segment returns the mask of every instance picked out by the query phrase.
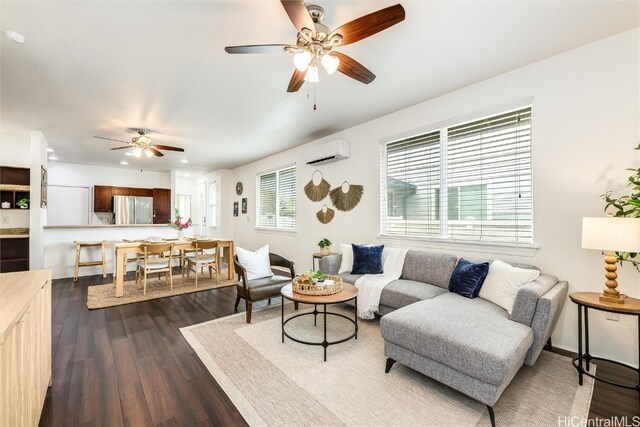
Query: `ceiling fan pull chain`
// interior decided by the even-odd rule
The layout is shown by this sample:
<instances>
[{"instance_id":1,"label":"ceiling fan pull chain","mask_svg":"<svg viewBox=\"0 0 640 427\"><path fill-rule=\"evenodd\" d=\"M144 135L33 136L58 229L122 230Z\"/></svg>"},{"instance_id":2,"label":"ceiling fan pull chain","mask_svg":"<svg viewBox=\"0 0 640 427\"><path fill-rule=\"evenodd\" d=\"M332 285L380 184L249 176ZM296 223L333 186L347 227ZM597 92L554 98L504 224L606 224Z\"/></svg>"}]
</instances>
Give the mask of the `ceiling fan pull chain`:
<instances>
[{"instance_id":1,"label":"ceiling fan pull chain","mask_svg":"<svg viewBox=\"0 0 640 427\"><path fill-rule=\"evenodd\" d=\"M313 83L314 100L314 104L313 107L314 111L317 110L316 95L316 83Z\"/></svg>"}]
</instances>

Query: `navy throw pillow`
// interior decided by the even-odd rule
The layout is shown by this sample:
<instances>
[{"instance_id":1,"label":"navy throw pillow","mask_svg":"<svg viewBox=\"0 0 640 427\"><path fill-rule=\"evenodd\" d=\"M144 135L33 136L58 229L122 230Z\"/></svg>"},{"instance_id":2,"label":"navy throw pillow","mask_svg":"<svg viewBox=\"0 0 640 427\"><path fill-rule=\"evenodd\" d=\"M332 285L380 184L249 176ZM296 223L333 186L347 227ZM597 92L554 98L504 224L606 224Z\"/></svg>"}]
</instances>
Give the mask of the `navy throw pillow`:
<instances>
[{"instance_id":1,"label":"navy throw pillow","mask_svg":"<svg viewBox=\"0 0 640 427\"><path fill-rule=\"evenodd\" d=\"M484 281L487 276L490 264L489 262L479 263L474 263L463 258L461 258L458 262L451 276L449 284L449 291L454 292L462 296L473 299L477 297Z\"/></svg>"},{"instance_id":2,"label":"navy throw pillow","mask_svg":"<svg viewBox=\"0 0 640 427\"><path fill-rule=\"evenodd\" d=\"M351 274L383 274L382 256L384 245L360 245L352 244L353 254L353 265Z\"/></svg>"}]
</instances>

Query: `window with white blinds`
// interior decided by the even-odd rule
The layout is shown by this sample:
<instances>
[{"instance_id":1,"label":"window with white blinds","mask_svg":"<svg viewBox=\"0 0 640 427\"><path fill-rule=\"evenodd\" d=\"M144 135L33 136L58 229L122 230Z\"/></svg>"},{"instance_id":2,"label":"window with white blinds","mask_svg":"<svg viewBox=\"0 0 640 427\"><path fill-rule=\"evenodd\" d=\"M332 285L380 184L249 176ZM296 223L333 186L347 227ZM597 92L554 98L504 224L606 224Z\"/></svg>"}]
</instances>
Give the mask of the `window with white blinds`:
<instances>
[{"instance_id":1,"label":"window with white blinds","mask_svg":"<svg viewBox=\"0 0 640 427\"><path fill-rule=\"evenodd\" d=\"M381 235L424 237L493 243L533 244L531 145L531 108L527 107L478 120L451 126L414 137L388 143L384 148L381 213Z\"/></svg>"},{"instance_id":2,"label":"window with white blinds","mask_svg":"<svg viewBox=\"0 0 640 427\"><path fill-rule=\"evenodd\" d=\"M257 227L284 230L296 230L296 170L294 166L256 176L256 180L257 192Z\"/></svg>"}]
</instances>

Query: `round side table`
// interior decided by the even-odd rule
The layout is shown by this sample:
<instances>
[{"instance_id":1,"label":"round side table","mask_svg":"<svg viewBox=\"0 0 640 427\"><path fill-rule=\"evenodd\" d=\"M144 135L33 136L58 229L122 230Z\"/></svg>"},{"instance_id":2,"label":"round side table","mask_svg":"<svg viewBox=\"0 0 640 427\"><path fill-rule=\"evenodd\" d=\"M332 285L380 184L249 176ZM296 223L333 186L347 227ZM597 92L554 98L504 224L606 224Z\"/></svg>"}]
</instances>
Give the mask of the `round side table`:
<instances>
[{"instance_id":1,"label":"round side table","mask_svg":"<svg viewBox=\"0 0 640 427\"><path fill-rule=\"evenodd\" d=\"M579 374L579 385L583 385L583 374L600 381L602 381L611 385L624 388L638 391L640 394L640 299L628 297L623 304L618 303L606 302L599 300L600 293L594 292L576 292L569 295L570 299L578 305L578 357L573 359L573 364ZM636 316L638 320L638 329L639 347L638 351L639 363L639 369L620 362L604 358L591 356L589 349L589 333L588 310L593 309L617 314ZM597 376L589 372L590 368L590 362L593 360L599 360L613 363L633 371L637 374L637 385L617 383ZM583 353L583 318L584 320L584 339L585 349Z\"/></svg>"}]
</instances>

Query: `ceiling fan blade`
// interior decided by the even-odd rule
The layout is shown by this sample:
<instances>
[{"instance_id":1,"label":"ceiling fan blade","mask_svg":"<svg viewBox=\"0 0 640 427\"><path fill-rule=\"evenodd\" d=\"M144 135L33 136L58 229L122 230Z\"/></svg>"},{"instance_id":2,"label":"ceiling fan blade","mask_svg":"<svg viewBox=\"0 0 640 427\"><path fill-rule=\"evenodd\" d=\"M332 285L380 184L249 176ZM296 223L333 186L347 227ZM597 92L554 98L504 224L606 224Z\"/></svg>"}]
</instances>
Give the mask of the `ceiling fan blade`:
<instances>
[{"instance_id":1,"label":"ceiling fan blade","mask_svg":"<svg viewBox=\"0 0 640 427\"><path fill-rule=\"evenodd\" d=\"M377 77L372 72L352 58L342 53L333 51L329 54L336 57L340 60L337 71L341 72L347 76L366 84L370 83Z\"/></svg>"},{"instance_id":2,"label":"ceiling fan blade","mask_svg":"<svg viewBox=\"0 0 640 427\"><path fill-rule=\"evenodd\" d=\"M129 145L127 146L125 146L112 148L109 150L115 150L126 149L133 148Z\"/></svg>"},{"instance_id":3,"label":"ceiling fan blade","mask_svg":"<svg viewBox=\"0 0 640 427\"><path fill-rule=\"evenodd\" d=\"M147 148L156 156L161 157L165 155L159 151L155 148L151 146Z\"/></svg>"},{"instance_id":4,"label":"ceiling fan blade","mask_svg":"<svg viewBox=\"0 0 640 427\"><path fill-rule=\"evenodd\" d=\"M156 145L154 146L149 148L153 148L161 150L175 151L180 152L184 152L184 149L182 148L170 146L162 145Z\"/></svg>"},{"instance_id":5,"label":"ceiling fan blade","mask_svg":"<svg viewBox=\"0 0 640 427\"><path fill-rule=\"evenodd\" d=\"M121 142L127 144L129 144L129 141L125 141L117 139L110 138L98 136L94 136L94 138L108 140L112 141Z\"/></svg>"},{"instance_id":6,"label":"ceiling fan blade","mask_svg":"<svg viewBox=\"0 0 640 427\"><path fill-rule=\"evenodd\" d=\"M290 19L299 32L302 32L303 28L308 28L312 33L312 37L315 37L315 26L311 17L303 0L280 0L283 6Z\"/></svg>"},{"instance_id":7,"label":"ceiling fan blade","mask_svg":"<svg viewBox=\"0 0 640 427\"><path fill-rule=\"evenodd\" d=\"M399 4L376 11L349 22L334 30L328 37L329 40L334 34L340 34L343 39L340 45L345 45L353 43L382 31L404 20L405 18L405 9Z\"/></svg>"},{"instance_id":8,"label":"ceiling fan blade","mask_svg":"<svg viewBox=\"0 0 640 427\"><path fill-rule=\"evenodd\" d=\"M257 54L270 53L285 52L285 47L290 46L286 44L264 44L260 45L254 45L232 46L225 47L225 51L230 54Z\"/></svg>"},{"instance_id":9,"label":"ceiling fan blade","mask_svg":"<svg viewBox=\"0 0 640 427\"><path fill-rule=\"evenodd\" d=\"M295 69L288 86L287 91L288 92L297 92L300 88L304 82L305 72L300 71L297 69Z\"/></svg>"}]
</instances>

